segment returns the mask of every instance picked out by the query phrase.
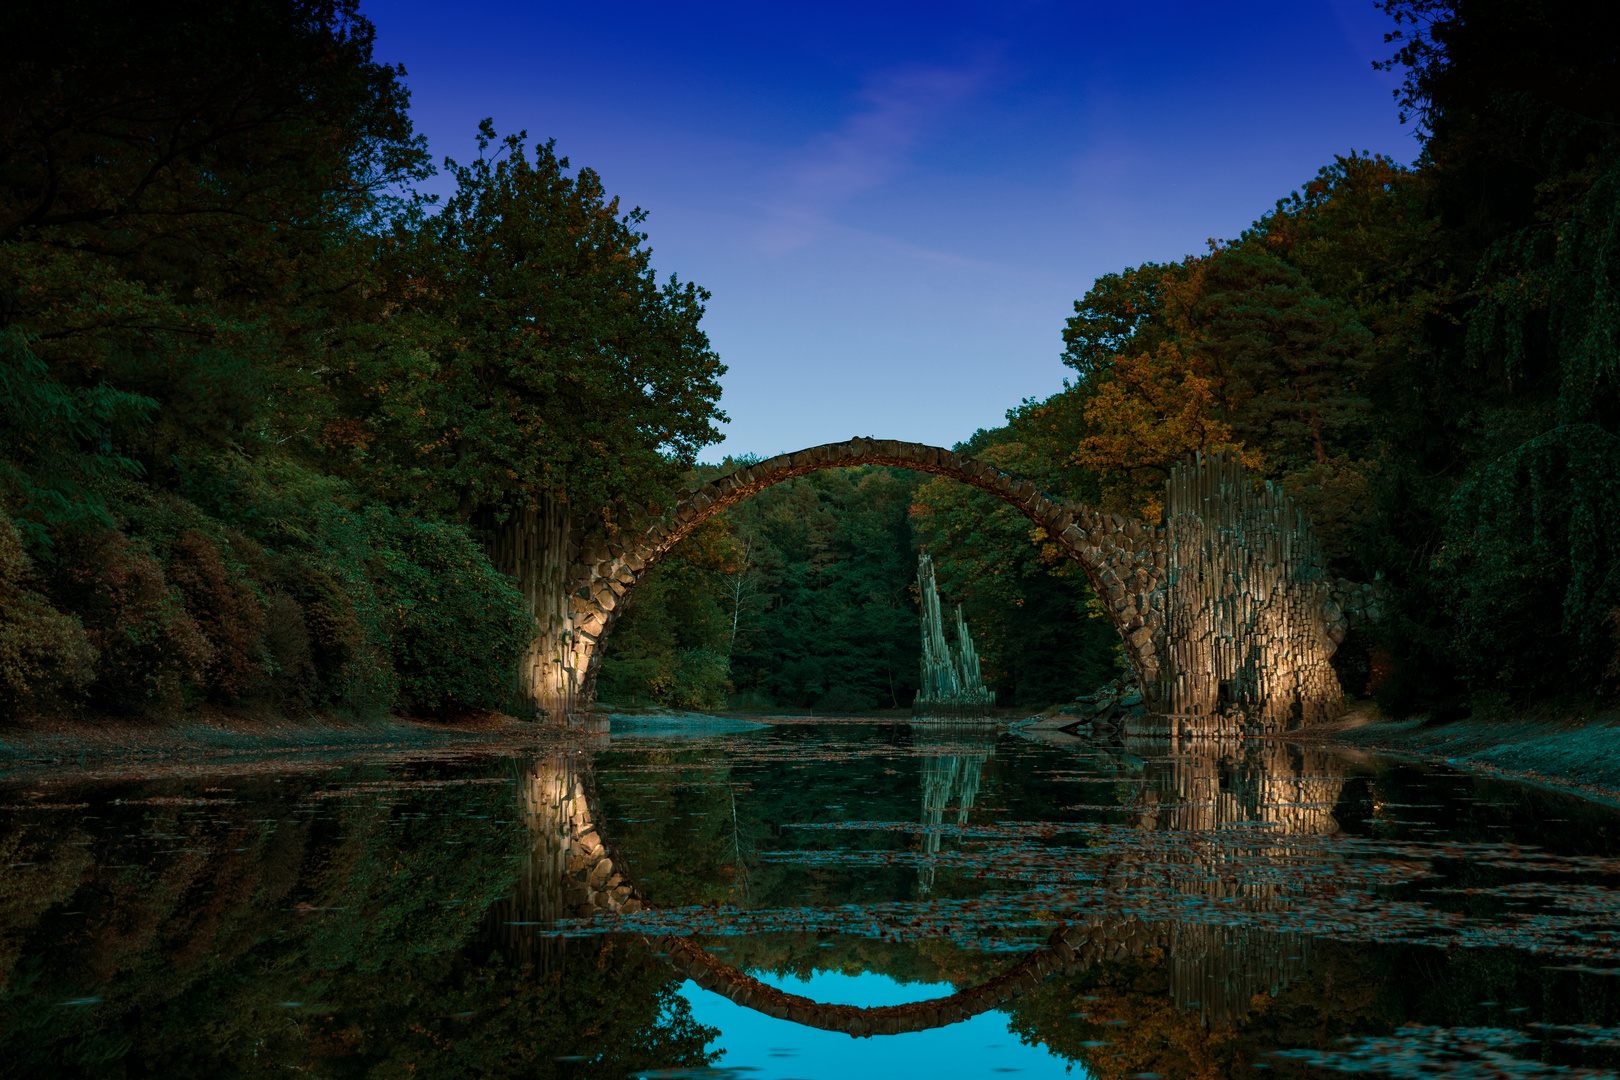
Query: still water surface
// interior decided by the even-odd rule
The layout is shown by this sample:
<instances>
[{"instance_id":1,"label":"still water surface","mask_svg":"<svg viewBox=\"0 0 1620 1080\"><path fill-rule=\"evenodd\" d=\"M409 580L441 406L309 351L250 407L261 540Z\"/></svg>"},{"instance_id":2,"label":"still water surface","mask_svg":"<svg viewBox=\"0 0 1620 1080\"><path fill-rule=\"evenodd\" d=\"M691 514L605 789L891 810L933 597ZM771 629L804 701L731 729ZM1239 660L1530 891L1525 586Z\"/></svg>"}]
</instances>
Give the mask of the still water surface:
<instances>
[{"instance_id":1,"label":"still water surface","mask_svg":"<svg viewBox=\"0 0 1620 1080\"><path fill-rule=\"evenodd\" d=\"M1281 743L1093 745L1044 741L1016 732L823 719L691 731L626 723L611 732L492 753L225 765L183 775L13 779L0 794L0 1074L32 1077L411 1076L476 1077L792 1077L1082 1075L1124 1080L1331 1075L1325 1069L1398 1077L1613 1076L1620 1061L1617 811L1556 793L1427 766Z\"/></svg>"}]
</instances>

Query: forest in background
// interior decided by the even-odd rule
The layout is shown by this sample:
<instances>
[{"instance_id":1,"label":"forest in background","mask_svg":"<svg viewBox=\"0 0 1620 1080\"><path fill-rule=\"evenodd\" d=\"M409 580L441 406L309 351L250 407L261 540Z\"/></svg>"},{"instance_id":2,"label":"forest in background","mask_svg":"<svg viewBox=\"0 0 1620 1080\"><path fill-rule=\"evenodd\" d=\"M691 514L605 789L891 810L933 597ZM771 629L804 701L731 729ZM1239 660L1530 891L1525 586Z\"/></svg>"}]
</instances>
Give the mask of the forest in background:
<instances>
[{"instance_id":1,"label":"forest in background","mask_svg":"<svg viewBox=\"0 0 1620 1080\"><path fill-rule=\"evenodd\" d=\"M1013 508L962 484L905 470L874 466L825 470L773 486L709 521L647 574L608 641L598 695L611 704L660 704L699 709L813 708L830 712L909 707L919 685L920 635L916 581L918 548L950 553L938 567L940 587L963 606L979 637L985 680L1005 705L1046 705L1117 676L1118 636L1105 620L1091 618L1094 595L1076 563L1031 541L1029 522ZM698 485L752 462L728 458L723 464L693 470Z\"/></svg>"},{"instance_id":2,"label":"forest in background","mask_svg":"<svg viewBox=\"0 0 1620 1080\"><path fill-rule=\"evenodd\" d=\"M546 502L586 517L612 504L663 505L674 486L725 470L695 462L718 437L721 364L699 326L707 293L651 268L641 209L623 210L594 173L485 121L475 162L443 162L455 191L439 203L412 193L433 169L411 125L401 71L372 57L373 30L351 1L255 2L218 9L183 3L161 25L123 4L11 5L0 16L0 147L0 712L171 713L198 706L362 713L507 705L515 657L530 632L520 596L483 556L474 526ZM1348 153L1237 236L1176 263L1130 267L1097 280L1061 331L1070 382L959 445L1064 497L1153 520L1168 467L1189 450L1226 446L1313 513L1337 575L1381 583L1383 621L1351 637L1337 658L1345 686L1396 715L1452 716L1611 699L1620 685L1620 394L1620 67L1611 12L1550 2L1390 0L1400 107L1422 137L1416 163ZM946 602L963 604L1003 703L1056 702L1114 675L1113 651L1084 584L1028 524L982 493L884 468L820 474L777 487L717 520L648 576L609 644L602 689L610 700L848 709L906 704L915 682L915 555L932 553Z\"/></svg>"}]
</instances>

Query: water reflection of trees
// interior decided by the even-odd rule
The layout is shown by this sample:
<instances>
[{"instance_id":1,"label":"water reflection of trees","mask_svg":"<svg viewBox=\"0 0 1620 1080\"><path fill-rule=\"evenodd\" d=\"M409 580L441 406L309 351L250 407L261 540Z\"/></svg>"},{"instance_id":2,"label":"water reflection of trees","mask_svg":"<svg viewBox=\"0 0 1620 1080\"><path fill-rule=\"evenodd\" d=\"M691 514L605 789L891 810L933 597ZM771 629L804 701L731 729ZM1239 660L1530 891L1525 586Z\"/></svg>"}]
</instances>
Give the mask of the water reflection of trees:
<instances>
[{"instance_id":1,"label":"water reflection of trees","mask_svg":"<svg viewBox=\"0 0 1620 1080\"><path fill-rule=\"evenodd\" d=\"M561 914L569 897L559 831L529 828L536 820L557 823L563 789L582 763L545 759L518 797L546 809L521 825L514 821L509 767L442 778L363 769L321 776L227 781L232 790L204 798L200 784L150 783L75 792L89 806L0 822L0 847L43 873L11 876L0 907L0 967L10 966L0 996L0 1072L35 1077L106 1075L205 1077L296 1071L325 1075L530 1076L623 1076L634 1070L700 1066L711 1032L695 1025L668 966L639 938L602 936L561 941L533 925Z\"/></svg>"}]
</instances>

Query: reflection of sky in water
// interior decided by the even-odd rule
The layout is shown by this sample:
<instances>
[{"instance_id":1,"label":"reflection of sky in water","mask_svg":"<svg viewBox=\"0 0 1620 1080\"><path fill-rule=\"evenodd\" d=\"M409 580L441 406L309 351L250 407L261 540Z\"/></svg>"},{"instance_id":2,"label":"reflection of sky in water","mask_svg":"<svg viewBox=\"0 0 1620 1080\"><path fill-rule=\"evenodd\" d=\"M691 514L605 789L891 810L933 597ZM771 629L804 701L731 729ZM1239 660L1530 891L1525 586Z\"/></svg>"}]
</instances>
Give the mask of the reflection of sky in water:
<instances>
[{"instance_id":1,"label":"reflection of sky in water","mask_svg":"<svg viewBox=\"0 0 1620 1080\"><path fill-rule=\"evenodd\" d=\"M1039 1047L1028 1046L1007 1029L1006 1015L991 1011L964 1022L929 1031L858 1039L844 1034L803 1027L754 1012L687 981L681 989L699 1023L720 1029L722 1035L712 1047L726 1050L717 1068L759 1070L740 1074L754 1080L859 1080L866 1077L922 1076L934 1080L1008 1075L1035 1078L1089 1075L1080 1066L1069 1072L1067 1062ZM956 991L950 984L902 984L883 975L816 972L807 983L795 977L753 972L762 981L781 990L825 1003L870 1006L893 1005L947 996Z\"/></svg>"}]
</instances>

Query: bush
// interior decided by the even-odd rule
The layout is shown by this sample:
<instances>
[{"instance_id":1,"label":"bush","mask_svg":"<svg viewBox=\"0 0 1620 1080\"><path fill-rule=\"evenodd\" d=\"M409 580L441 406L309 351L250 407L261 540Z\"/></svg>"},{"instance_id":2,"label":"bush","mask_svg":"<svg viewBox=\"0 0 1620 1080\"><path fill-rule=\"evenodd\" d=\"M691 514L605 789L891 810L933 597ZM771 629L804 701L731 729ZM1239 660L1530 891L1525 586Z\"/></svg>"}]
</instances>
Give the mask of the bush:
<instances>
[{"instance_id":1,"label":"bush","mask_svg":"<svg viewBox=\"0 0 1620 1080\"><path fill-rule=\"evenodd\" d=\"M507 703L513 692L517 658L533 637L533 625L522 598L512 583L492 566L463 527L397 515L382 506L356 512L336 509L322 525L326 556L348 579L349 592L361 587L370 595L355 608L361 625L371 622L366 638L385 647L401 698L408 707L429 710L450 707L500 707Z\"/></svg>"},{"instance_id":2,"label":"bush","mask_svg":"<svg viewBox=\"0 0 1620 1080\"><path fill-rule=\"evenodd\" d=\"M271 672L271 692L276 705L309 705L318 694L319 681L311 645L311 638L302 606L288 593L279 589L272 594L265 620L264 646Z\"/></svg>"},{"instance_id":3,"label":"bush","mask_svg":"<svg viewBox=\"0 0 1620 1080\"><path fill-rule=\"evenodd\" d=\"M729 680L729 663L724 653L712 645L704 645L681 651L670 690L668 703L681 708L704 710L715 710L721 708L733 686Z\"/></svg>"},{"instance_id":4,"label":"bush","mask_svg":"<svg viewBox=\"0 0 1620 1080\"><path fill-rule=\"evenodd\" d=\"M124 712L179 705L185 685L203 683L214 656L210 644L167 581L161 566L146 547L118 532L100 531L67 538L59 547L58 558L52 569L51 592L58 606L79 615L90 644L100 652L97 676L88 689L93 705Z\"/></svg>"},{"instance_id":5,"label":"bush","mask_svg":"<svg viewBox=\"0 0 1620 1080\"><path fill-rule=\"evenodd\" d=\"M54 609L35 587L34 567L24 550L11 517L0 512L0 719L13 719L30 706L59 692L78 692L95 677L97 655L79 621Z\"/></svg>"},{"instance_id":6,"label":"bush","mask_svg":"<svg viewBox=\"0 0 1620 1080\"><path fill-rule=\"evenodd\" d=\"M322 706L364 716L395 708L499 707L510 701L518 655L532 637L532 622L515 587L490 564L463 527L415 519L381 507L352 510L330 500L331 485L280 491L281 528L258 528L268 547L179 497L119 480L106 485L107 504L117 527L59 535L50 564L49 592L58 612L42 596L30 601L26 583L30 565L13 528L0 543L0 689L13 713L27 696L88 687L90 705L122 712L182 706L202 700L265 701L286 709ZM703 685L701 673L688 673L685 683ZM275 494L269 481L252 490ZM241 509L221 500L227 514Z\"/></svg>"},{"instance_id":7,"label":"bush","mask_svg":"<svg viewBox=\"0 0 1620 1080\"><path fill-rule=\"evenodd\" d=\"M604 657L598 679L598 697L603 702L631 706L653 703L667 704L667 689L673 683L672 668L667 655L628 658L609 655Z\"/></svg>"},{"instance_id":8,"label":"bush","mask_svg":"<svg viewBox=\"0 0 1620 1080\"><path fill-rule=\"evenodd\" d=\"M1459 488L1450 509L1445 546L1436 561L1439 579L1447 587L1456 629L1453 646L1471 694L1504 694L1515 701L1562 695L1603 695L1616 689L1605 677L1614 649L1610 618L1620 599L1620 544L1613 527L1620 518L1620 483L1614 468L1620 457L1620 439L1593 425L1568 425L1541 435L1496 460Z\"/></svg>"},{"instance_id":9,"label":"bush","mask_svg":"<svg viewBox=\"0 0 1620 1080\"><path fill-rule=\"evenodd\" d=\"M212 656L204 680L208 690L237 699L262 686L270 673L265 663L264 648L265 612L255 594L242 577L230 572L216 545L198 529L188 529L178 535L170 548L169 581L178 589L187 610L206 639Z\"/></svg>"}]
</instances>

